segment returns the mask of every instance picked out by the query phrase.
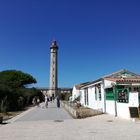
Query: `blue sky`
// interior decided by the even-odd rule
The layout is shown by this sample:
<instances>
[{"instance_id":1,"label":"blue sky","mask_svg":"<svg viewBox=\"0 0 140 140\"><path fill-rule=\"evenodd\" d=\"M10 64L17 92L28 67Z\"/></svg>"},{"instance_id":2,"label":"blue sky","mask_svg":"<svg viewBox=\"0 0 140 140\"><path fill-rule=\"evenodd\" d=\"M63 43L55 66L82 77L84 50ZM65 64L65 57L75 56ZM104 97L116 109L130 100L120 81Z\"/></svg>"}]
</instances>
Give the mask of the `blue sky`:
<instances>
[{"instance_id":1,"label":"blue sky","mask_svg":"<svg viewBox=\"0 0 140 140\"><path fill-rule=\"evenodd\" d=\"M49 87L49 82L50 46L53 39L57 40L59 48L58 60L59 64L58 71L59 87L71 87L75 84L88 81L94 80L103 76L124 68L137 73L140 74L140 4L140 0L0 0L0 71L10 69L18 69L31 74L36 78L38 82L35 86L44 87Z\"/></svg>"}]
</instances>

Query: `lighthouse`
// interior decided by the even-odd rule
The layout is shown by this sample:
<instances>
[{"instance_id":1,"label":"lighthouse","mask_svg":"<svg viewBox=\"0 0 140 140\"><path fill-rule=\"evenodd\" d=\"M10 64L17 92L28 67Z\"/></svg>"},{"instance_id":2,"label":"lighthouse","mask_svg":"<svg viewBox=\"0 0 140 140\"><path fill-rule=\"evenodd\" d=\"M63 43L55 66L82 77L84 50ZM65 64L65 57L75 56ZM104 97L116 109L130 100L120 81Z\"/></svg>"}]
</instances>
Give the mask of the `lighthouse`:
<instances>
[{"instance_id":1,"label":"lighthouse","mask_svg":"<svg viewBox=\"0 0 140 140\"><path fill-rule=\"evenodd\" d=\"M50 81L49 90L49 94L50 96L55 97L57 95L58 89L58 49L57 42L54 40L51 45L50 48Z\"/></svg>"}]
</instances>

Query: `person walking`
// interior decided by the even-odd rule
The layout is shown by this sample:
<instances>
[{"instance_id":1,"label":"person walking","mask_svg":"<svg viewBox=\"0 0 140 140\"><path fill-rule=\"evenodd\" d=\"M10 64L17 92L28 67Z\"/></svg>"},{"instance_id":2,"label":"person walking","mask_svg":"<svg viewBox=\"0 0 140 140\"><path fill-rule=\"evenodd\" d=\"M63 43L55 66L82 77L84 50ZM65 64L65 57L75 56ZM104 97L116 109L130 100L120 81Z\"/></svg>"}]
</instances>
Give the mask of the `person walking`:
<instances>
[{"instance_id":1,"label":"person walking","mask_svg":"<svg viewBox=\"0 0 140 140\"><path fill-rule=\"evenodd\" d=\"M47 109L48 105L48 98L49 97L45 96L45 106Z\"/></svg>"},{"instance_id":2,"label":"person walking","mask_svg":"<svg viewBox=\"0 0 140 140\"><path fill-rule=\"evenodd\" d=\"M39 108L40 106L40 100L38 96L37 99L37 103L36 103Z\"/></svg>"},{"instance_id":3,"label":"person walking","mask_svg":"<svg viewBox=\"0 0 140 140\"><path fill-rule=\"evenodd\" d=\"M57 97L57 107L60 108L60 100L58 96Z\"/></svg>"}]
</instances>

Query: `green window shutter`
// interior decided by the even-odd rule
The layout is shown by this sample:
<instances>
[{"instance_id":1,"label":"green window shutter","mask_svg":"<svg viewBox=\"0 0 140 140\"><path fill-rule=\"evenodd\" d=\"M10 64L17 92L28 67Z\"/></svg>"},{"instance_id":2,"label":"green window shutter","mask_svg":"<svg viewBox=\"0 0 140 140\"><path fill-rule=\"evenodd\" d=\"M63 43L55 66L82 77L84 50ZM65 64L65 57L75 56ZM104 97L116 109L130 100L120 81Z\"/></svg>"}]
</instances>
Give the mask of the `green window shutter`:
<instances>
[{"instance_id":1,"label":"green window shutter","mask_svg":"<svg viewBox=\"0 0 140 140\"><path fill-rule=\"evenodd\" d=\"M114 97L113 88L110 88L106 89L106 100L114 100Z\"/></svg>"}]
</instances>

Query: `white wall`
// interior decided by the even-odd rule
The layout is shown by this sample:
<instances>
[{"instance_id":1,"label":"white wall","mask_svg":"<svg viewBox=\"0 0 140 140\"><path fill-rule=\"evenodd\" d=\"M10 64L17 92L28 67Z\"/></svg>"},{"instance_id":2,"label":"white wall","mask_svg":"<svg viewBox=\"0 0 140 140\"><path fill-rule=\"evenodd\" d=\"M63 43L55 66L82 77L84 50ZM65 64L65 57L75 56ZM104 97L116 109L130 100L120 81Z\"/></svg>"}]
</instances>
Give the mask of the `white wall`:
<instances>
[{"instance_id":1,"label":"white wall","mask_svg":"<svg viewBox=\"0 0 140 140\"><path fill-rule=\"evenodd\" d=\"M117 101L117 116L122 118L129 119L130 119L129 106L129 104L127 103L118 103ZM110 114L115 116L115 105L114 101L111 101L107 100L106 103L106 113Z\"/></svg>"},{"instance_id":2,"label":"white wall","mask_svg":"<svg viewBox=\"0 0 140 140\"><path fill-rule=\"evenodd\" d=\"M101 86L101 99L100 101L97 95L97 101L95 98L95 86L89 87L88 88L88 100L89 104L87 105L85 105L85 102L84 89L81 90L81 94L82 92L81 96L81 100L80 101L82 105L90 108L95 109L102 111L104 111L104 91L102 83Z\"/></svg>"},{"instance_id":3,"label":"white wall","mask_svg":"<svg viewBox=\"0 0 140 140\"><path fill-rule=\"evenodd\" d=\"M113 115L115 115L115 105L114 101L106 100L106 113Z\"/></svg>"},{"instance_id":4,"label":"white wall","mask_svg":"<svg viewBox=\"0 0 140 140\"><path fill-rule=\"evenodd\" d=\"M95 93L94 95L95 90L92 86L91 88L88 88L88 91L89 103L88 107L90 108L94 108L95 104Z\"/></svg>"},{"instance_id":5,"label":"white wall","mask_svg":"<svg viewBox=\"0 0 140 140\"><path fill-rule=\"evenodd\" d=\"M129 108L129 104L127 103L117 103L117 116L127 119L131 118L130 117Z\"/></svg>"},{"instance_id":6,"label":"white wall","mask_svg":"<svg viewBox=\"0 0 140 140\"><path fill-rule=\"evenodd\" d=\"M72 101L74 101L79 95L80 97L80 90L78 88L77 90L75 86L74 85L72 92Z\"/></svg>"},{"instance_id":7,"label":"white wall","mask_svg":"<svg viewBox=\"0 0 140 140\"><path fill-rule=\"evenodd\" d=\"M105 112L105 95L104 86L102 82L101 87L101 94L102 100L101 101L102 107L101 107L103 112Z\"/></svg>"},{"instance_id":8,"label":"white wall","mask_svg":"<svg viewBox=\"0 0 140 140\"><path fill-rule=\"evenodd\" d=\"M116 84L115 83L115 82L107 80L104 80L104 88L108 88L112 87L112 83Z\"/></svg>"},{"instance_id":9,"label":"white wall","mask_svg":"<svg viewBox=\"0 0 140 140\"><path fill-rule=\"evenodd\" d=\"M85 106L84 97L84 89L83 89L81 90L80 91L80 103L84 106Z\"/></svg>"}]
</instances>

